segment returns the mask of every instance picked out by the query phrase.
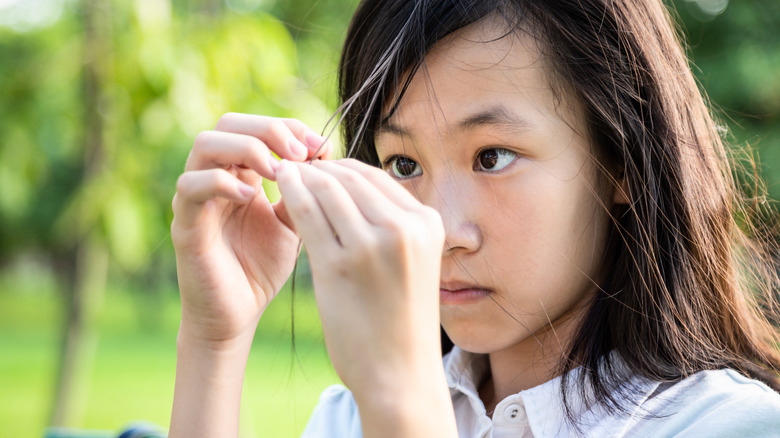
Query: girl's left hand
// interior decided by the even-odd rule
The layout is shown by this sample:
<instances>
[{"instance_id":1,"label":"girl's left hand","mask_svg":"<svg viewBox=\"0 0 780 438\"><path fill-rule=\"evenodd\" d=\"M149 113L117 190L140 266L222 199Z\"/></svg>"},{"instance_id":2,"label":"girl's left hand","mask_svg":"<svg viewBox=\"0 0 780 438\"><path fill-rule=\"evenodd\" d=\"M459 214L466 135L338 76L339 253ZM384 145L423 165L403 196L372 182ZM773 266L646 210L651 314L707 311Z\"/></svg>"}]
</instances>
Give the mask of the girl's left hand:
<instances>
[{"instance_id":1,"label":"girl's left hand","mask_svg":"<svg viewBox=\"0 0 780 438\"><path fill-rule=\"evenodd\" d=\"M317 161L310 165L284 161L277 172L277 181L289 215L308 252L313 276L315 292L329 354L336 370L344 382L352 391L363 415L364 407L381 400L402 403L411 396L425 403L426 390L439 395L444 391L448 402L449 394L444 382L441 358L439 322L439 289L441 256L444 242L444 231L440 215L433 209L422 204L385 172L351 159L335 161ZM422 411L430 413L430 404Z\"/></svg>"}]
</instances>

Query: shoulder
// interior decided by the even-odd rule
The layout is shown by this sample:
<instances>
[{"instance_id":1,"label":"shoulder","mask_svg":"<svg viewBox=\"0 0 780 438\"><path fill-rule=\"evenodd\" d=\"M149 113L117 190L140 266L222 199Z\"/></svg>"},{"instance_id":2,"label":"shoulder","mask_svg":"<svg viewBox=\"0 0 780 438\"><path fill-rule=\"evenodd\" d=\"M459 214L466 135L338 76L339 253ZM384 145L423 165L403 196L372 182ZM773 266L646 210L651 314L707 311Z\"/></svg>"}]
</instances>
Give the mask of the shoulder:
<instances>
[{"instance_id":1,"label":"shoulder","mask_svg":"<svg viewBox=\"0 0 780 438\"><path fill-rule=\"evenodd\" d=\"M342 385L333 385L323 391L303 434L302 438L316 437L327 438L334 437L343 438L362 437L359 412L351 392Z\"/></svg>"},{"instance_id":2,"label":"shoulder","mask_svg":"<svg viewBox=\"0 0 780 438\"><path fill-rule=\"evenodd\" d=\"M737 437L742 436L765 437L780 437L780 395L761 382L746 377L733 370L724 370L702 371L674 384L662 384L645 402L642 410L652 419L644 425L654 428L654 436L702 436Z\"/></svg>"}]
</instances>

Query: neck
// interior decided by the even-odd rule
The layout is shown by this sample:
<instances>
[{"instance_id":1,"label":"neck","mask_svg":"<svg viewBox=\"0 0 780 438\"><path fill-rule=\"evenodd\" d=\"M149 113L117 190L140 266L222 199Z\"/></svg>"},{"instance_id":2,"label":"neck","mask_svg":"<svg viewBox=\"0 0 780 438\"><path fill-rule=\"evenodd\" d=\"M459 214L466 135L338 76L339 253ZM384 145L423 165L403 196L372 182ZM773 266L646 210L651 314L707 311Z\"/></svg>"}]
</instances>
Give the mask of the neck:
<instances>
[{"instance_id":1,"label":"neck","mask_svg":"<svg viewBox=\"0 0 780 438\"><path fill-rule=\"evenodd\" d=\"M490 374L480 386L479 394L489 414L500 401L509 396L544 383L558 376L558 366L578 325L579 318L571 316L562 318L521 342L506 349L488 354Z\"/></svg>"}]
</instances>

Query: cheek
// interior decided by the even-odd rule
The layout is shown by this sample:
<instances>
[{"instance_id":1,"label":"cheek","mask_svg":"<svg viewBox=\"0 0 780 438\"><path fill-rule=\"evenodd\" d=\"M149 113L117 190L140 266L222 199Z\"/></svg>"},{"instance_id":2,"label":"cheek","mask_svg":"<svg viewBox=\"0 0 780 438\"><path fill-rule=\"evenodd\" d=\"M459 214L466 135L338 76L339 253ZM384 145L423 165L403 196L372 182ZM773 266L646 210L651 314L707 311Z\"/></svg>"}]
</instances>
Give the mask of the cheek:
<instances>
[{"instance_id":1,"label":"cheek","mask_svg":"<svg viewBox=\"0 0 780 438\"><path fill-rule=\"evenodd\" d=\"M560 218L554 212L556 202L528 185L517 184L495 192L493 197L494 203L486 212L481 228L485 236L483 253L496 277L500 278L506 293L521 294L532 302L536 300L536 292L541 290L540 285L550 282L550 266L556 252L555 243L550 240L555 237L555 229L560 226L557 222Z\"/></svg>"},{"instance_id":2,"label":"cheek","mask_svg":"<svg viewBox=\"0 0 780 438\"><path fill-rule=\"evenodd\" d=\"M528 304L521 307L529 311L539 306L564 306L580 297L583 292L589 289L600 265L600 256L603 252L605 233L605 214L585 182L573 180L564 181L554 178L526 179L522 182L498 191L493 198L497 200L490 210L491 214L485 217L483 231L486 237L484 249L494 271L508 287L508 292Z\"/></svg>"}]
</instances>

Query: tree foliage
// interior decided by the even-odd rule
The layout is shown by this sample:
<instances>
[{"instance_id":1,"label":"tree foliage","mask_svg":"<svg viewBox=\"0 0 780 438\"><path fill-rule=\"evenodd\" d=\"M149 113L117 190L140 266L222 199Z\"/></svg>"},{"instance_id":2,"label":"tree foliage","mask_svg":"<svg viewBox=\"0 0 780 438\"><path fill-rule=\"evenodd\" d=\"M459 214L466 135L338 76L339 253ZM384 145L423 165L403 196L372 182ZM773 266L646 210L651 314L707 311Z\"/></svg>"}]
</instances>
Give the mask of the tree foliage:
<instances>
[{"instance_id":1,"label":"tree foliage","mask_svg":"<svg viewBox=\"0 0 780 438\"><path fill-rule=\"evenodd\" d=\"M104 72L98 111L103 120L104 165L93 179L84 183L84 46L79 3L68 2L59 20L46 27L19 32L9 29L0 29L0 70L3 80L0 84L0 165L0 252L6 262L19 252L33 250L51 254L67 254L88 229L96 229L109 246L114 268L140 277L144 267L172 257L168 245L158 246L166 237L170 219L170 201L194 136L200 131L212 128L221 114L231 111L268 114L299 118L320 127L330 114L324 102L333 85L311 87L302 78L297 48L290 29L270 13L259 8L242 14L221 5L215 11L204 4L183 6L160 0L125 2L106 0L101 3L106 21L105 57L97 60Z\"/></svg>"},{"instance_id":2,"label":"tree foliage","mask_svg":"<svg viewBox=\"0 0 780 438\"><path fill-rule=\"evenodd\" d=\"M105 124L106 165L90 183L82 185L84 135L83 130L83 44L79 2L60 0L61 16L41 27L16 30L8 22L13 6L0 9L7 27L0 27L0 77L0 188L0 253L6 262L21 250L63 253L81 237L84 226L97 227L110 248L114 268L139 276L157 261L171 259L168 244L157 247L167 234L172 192L195 133L212 127L222 112L234 111L298 117L321 129L334 107L337 51L356 0L290 1L271 3L260 0L194 1L138 0L131 2L103 0L110 41L105 41L105 82L100 98L100 113ZM780 6L775 1L731 2L721 14L706 16L693 0L678 0L676 7L695 62L694 70L739 143L749 142L759 149L772 190L780 179L780 119L780 47L776 30L780 27ZM79 226L75 206L86 199L88 220Z\"/></svg>"}]
</instances>

